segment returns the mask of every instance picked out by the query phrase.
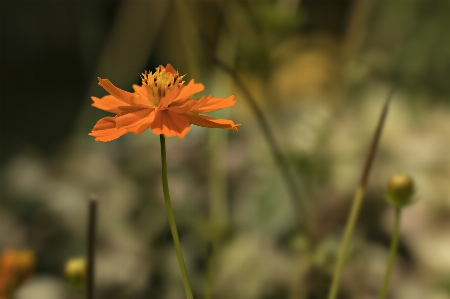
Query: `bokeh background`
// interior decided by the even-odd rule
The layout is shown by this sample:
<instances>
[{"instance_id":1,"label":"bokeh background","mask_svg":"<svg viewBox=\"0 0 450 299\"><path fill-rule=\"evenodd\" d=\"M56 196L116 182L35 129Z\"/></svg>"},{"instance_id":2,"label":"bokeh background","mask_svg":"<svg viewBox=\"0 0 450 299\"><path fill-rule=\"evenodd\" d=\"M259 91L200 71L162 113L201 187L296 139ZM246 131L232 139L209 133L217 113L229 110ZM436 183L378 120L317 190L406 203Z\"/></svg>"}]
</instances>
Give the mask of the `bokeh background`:
<instances>
[{"instance_id":1,"label":"bokeh background","mask_svg":"<svg viewBox=\"0 0 450 299\"><path fill-rule=\"evenodd\" d=\"M35 274L17 289L14 299L83 298L64 280L65 261L84 255L86 243L87 197L94 192L99 196L97 263L97 298L185 298L164 206L160 174L159 137L148 132L127 135L109 143L99 143L87 135L98 119L107 114L90 106L90 97L107 95L97 84L97 77L107 78L122 89L131 90L131 85L140 83L140 72L170 63L182 74L206 85L203 93L219 96L237 95L234 107L213 115L243 124L237 132L192 127L184 141L175 137L167 140L170 190L189 274L196 298L205 298L208 266L213 259L213 299L325 298L345 222L381 108L390 88L397 86L374 165L341 286L340 298L377 298L387 261L393 211L384 201L386 180L396 172L409 173L417 186L416 202L404 211L401 227L400 251L391 285L391 299L442 299L450 297L450 1L401 0L367 1L346 0L200 1L53 1L2 0L0 10L1 105L0 112L0 249L27 249L36 254ZM270 148L275 144L283 154L298 191L294 197ZM259 107L275 139L268 141L248 97L248 92ZM207 251L213 245L212 257Z\"/></svg>"}]
</instances>

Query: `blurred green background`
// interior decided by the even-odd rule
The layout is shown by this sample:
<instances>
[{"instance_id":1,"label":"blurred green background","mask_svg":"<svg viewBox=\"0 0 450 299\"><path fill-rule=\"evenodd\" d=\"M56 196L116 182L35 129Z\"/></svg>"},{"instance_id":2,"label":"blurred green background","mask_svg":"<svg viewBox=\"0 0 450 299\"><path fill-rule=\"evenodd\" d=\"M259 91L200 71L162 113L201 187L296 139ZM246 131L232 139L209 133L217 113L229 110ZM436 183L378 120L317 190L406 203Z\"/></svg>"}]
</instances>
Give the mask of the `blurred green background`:
<instances>
[{"instance_id":1,"label":"blurred green background","mask_svg":"<svg viewBox=\"0 0 450 299\"><path fill-rule=\"evenodd\" d=\"M97 266L97 298L185 298L163 201L160 173L159 138L149 131L136 136L130 133L113 142L101 143L87 136L98 119L107 114L90 106L90 97L107 95L95 78L106 78L122 89L131 91L131 85L140 83L140 73L170 63L182 74L206 85L204 93L219 97L236 94L237 105L213 115L240 123L239 132L192 127L185 139L168 138L169 184L186 263L196 298L205 298L208 244L214 244L213 298L266 299L325 298L346 218L384 99L395 84L396 90L377 154L341 286L340 298L377 298L387 261L393 211L384 201L385 184L392 173L405 172L415 179L418 201L404 211L401 227L400 251L391 285L391 299L450 299L450 1L358 1L354 0L202 1L44 1L2 0L0 10L1 105L0 110L0 248L33 249L37 260L35 275L17 290L15 299L82 298L64 281L64 264L72 257L83 256L86 240L87 198L92 192L99 195ZM245 92L249 92L260 107L300 193L293 197ZM237 76L246 86L244 91L232 77ZM219 62L233 72L226 72Z\"/></svg>"}]
</instances>

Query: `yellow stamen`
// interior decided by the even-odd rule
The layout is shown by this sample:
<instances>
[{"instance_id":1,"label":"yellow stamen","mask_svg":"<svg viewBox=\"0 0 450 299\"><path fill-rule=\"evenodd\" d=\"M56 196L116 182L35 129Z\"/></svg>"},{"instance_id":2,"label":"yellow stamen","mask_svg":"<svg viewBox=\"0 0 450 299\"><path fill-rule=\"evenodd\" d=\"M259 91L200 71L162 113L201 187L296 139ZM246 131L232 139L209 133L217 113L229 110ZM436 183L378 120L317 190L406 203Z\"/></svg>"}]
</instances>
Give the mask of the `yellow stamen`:
<instances>
[{"instance_id":1,"label":"yellow stamen","mask_svg":"<svg viewBox=\"0 0 450 299\"><path fill-rule=\"evenodd\" d=\"M149 97L152 105L156 107L159 103L161 99L165 96L166 92L176 86L181 86L184 84L183 77L185 76L180 76L178 72L174 73L166 72L165 68L159 65L154 73L147 71L141 74L142 81L142 85L146 86Z\"/></svg>"}]
</instances>

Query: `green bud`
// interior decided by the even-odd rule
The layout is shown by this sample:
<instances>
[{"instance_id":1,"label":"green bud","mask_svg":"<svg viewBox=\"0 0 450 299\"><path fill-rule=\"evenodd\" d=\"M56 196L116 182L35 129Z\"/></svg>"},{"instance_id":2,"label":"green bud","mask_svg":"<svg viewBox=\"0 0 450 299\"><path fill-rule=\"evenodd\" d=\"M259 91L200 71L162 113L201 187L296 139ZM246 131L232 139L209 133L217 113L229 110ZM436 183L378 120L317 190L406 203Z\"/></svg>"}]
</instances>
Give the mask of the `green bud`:
<instances>
[{"instance_id":1,"label":"green bud","mask_svg":"<svg viewBox=\"0 0 450 299\"><path fill-rule=\"evenodd\" d=\"M397 208L403 207L411 203L412 201L415 190L414 183L411 177L405 174L396 174L391 176L388 182L387 186L387 190L386 199L388 203Z\"/></svg>"}]
</instances>

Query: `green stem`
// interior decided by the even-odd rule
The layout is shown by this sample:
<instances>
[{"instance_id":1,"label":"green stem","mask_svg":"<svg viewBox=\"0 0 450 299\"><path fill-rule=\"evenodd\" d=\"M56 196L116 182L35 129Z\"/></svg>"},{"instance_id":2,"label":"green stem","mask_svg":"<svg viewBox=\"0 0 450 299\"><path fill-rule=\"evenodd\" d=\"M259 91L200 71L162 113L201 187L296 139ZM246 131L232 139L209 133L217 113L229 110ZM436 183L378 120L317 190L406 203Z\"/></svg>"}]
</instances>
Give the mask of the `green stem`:
<instances>
[{"instance_id":1,"label":"green stem","mask_svg":"<svg viewBox=\"0 0 450 299\"><path fill-rule=\"evenodd\" d=\"M332 284L329 294L328 299L336 299L337 295L342 272L351 238L353 233L358 216L360 208L365 192L364 187L360 186L356 191L355 195L351 209L350 215L347 221L343 239L342 244L340 248L338 258L333 277Z\"/></svg>"},{"instance_id":2,"label":"green stem","mask_svg":"<svg viewBox=\"0 0 450 299\"><path fill-rule=\"evenodd\" d=\"M390 279L395 262L397 251L399 239L400 223L401 208L397 207L396 209L395 207L395 218L394 229L392 237L390 251L388 264L385 275L381 292L380 291L379 299L385 299L388 292L388 290Z\"/></svg>"},{"instance_id":3,"label":"green stem","mask_svg":"<svg viewBox=\"0 0 450 299\"><path fill-rule=\"evenodd\" d=\"M187 298L189 299L193 299L193 296L188 277L186 269L179 239L175 220L170 199L168 184L167 173L166 153L165 138L162 133L160 136L161 149L162 171L163 190L164 194L165 203L170 227L176 251L178 261L181 273L183 283Z\"/></svg>"},{"instance_id":4,"label":"green stem","mask_svg":"<svg viewBox=\"0 0 450 299\"><path fill-rule=\"evenodd\" d=\"M95 249L97 218L97 195L91 195L89 199L88 237L87 248L87 268L86 291L86 299L94 299L95 293Z\"/></svg>"},{"instance_id":5,"label":"green stem","mask_svg":"<svg viewBox=\"0 0 450 299\"><path fill-rule=\"evenodd\" d=\"M340 281L351 237L353 233L356 222L364 195L371 168L376 152L387 115L390 102L394 93L395 87L393 87L389 93L386 99L378 121L377 125L364 166L359 186L355 194L350 213L346 226L342 243L340 248L337 262L333 277L332 284L329 293L328 299L335 299L338 293Z\"/></svg>"}]
</instances>

